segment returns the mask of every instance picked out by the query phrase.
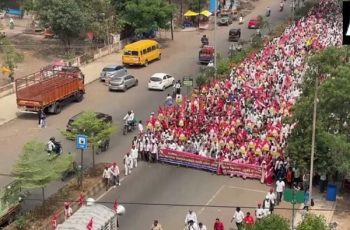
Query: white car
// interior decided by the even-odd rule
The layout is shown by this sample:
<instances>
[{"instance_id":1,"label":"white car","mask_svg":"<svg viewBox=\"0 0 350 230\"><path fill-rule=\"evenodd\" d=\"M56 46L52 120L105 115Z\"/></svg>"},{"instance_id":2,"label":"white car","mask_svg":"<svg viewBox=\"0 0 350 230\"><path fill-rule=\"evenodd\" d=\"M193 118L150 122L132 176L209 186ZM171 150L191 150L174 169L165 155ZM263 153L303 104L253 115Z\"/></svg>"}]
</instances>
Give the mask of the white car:
<instances>
[{"instance_id":1,"label":"white car","mask_svg":"<svg viewBox=\"0 0 350 230\"><path fill-rule=\"evenodd\" d=\"M166 88L175 84L175 80L174 77L170 76L169 74L163 73L156 73L151 76L151 77L148 84L148 89L157 90L165 90Z\"/></svg>"}]
</instances>

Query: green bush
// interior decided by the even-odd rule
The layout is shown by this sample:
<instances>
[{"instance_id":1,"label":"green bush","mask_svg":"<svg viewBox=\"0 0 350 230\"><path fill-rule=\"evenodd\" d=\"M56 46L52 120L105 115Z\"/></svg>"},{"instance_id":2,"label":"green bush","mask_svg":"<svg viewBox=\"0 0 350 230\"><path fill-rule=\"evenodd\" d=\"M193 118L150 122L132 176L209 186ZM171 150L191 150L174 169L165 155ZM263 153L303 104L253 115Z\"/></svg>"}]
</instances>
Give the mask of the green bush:
<instances>
[{"instance_id":1,"label":"green bush","mask_svg":"<svg viewBox=\"0 0 350 230\"><path fill-rule=\"evenodd\" d=\"M318 216L314 214L308 213L310 214L307 214L301 223L297 226L297 230L327 230L329 229L326 222L325 218L322 216Z\"/></svg>"},{"instance_id":2,"label":"green bush","mask_svg":"<svg viewBox=\"0 0 350 230\"><path fill-rule=\"evenodd\" d=\"M272 214L262 219L261 221L256 223L251 229L252 230L290 230L290 226L288 220L283 217L280 216L275 214Z\"/></svg>"},{"instance_id":3,"label":"green bush","mask_svg":"<svg viewBox=\"0 0 350 230\"><path fill-rule=\"evenodd\" d=\"M229 72L230 70L230 63L229 59L222 59L218 61L217 68L217 74L225 74Z\"/></svg>"}]
</instances>

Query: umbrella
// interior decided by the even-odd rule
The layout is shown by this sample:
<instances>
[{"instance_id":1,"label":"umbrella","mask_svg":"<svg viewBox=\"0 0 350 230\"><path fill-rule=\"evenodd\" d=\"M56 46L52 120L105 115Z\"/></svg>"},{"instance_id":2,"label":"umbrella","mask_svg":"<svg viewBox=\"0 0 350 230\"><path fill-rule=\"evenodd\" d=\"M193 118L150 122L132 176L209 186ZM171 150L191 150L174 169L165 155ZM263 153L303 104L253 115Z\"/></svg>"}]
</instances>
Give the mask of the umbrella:
<instances>
[{"instance_id":1,"label":"umbrella","mask_svg":"<svg viewBox=\"0 0 350 230\"><path fill-rule=\"evenodd\" d=\"M187 17L197 16L199 14L190 10L189 10L183 15Z\"/></svg>"},{"instance_id":2,"label":"umbrella","mask_svg":"<svg viewBox=\"0 0 350 230\"><path fill-rule=\"evenodd\" d=\"M204 10L200 12L200 14L205 16L208 17L212 15L212 13L207 10Z\"/></svg>"},{"instance_id":3,"label":"umbrella","mask_svg":"<svg viewBox=\"0 0 350 230\"><path fill-rule=\"evenodd\" d=\"M10 73L11 72L10 68L4 66L3 67L2 66L0 70L3 74Z\"/></svg>"}]
</instances>

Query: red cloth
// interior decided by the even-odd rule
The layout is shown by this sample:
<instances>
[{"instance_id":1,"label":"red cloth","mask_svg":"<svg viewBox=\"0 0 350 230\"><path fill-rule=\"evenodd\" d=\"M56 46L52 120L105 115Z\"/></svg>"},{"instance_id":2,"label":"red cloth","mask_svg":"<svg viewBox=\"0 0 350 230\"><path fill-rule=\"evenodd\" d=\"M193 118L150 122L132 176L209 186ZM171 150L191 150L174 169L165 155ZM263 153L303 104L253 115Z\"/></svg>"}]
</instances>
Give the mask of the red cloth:
<instances>
[{"instance_id":1,"label":"red cloth","mask_svg":"<svg viewBox=\"0 0 350 230\"><path fill-rule=\"evenodd\" d=\"M93 228L93 218L91 218L89 222L86 227L87 227L87 230L92 230Z\"/></svg>"},{"instance_id":2,"label":"red cloth","mask_svg":"<svg viewBox=\"0 0 350 230\"><path fill-rule=\"evenodd\" d=\"M52 217L51 223L54 230L57 229L57 214L54 214Z\"/></svg>"},{"instance_id":3,"label":"red cloth","mask_svg":"<svg viewBox=\"0 0 350 230\"><path fill-rule=\"evenodd\" d=\"M79 206L82 207L84 203L85 199L84 195L85 194L81 193L79 195Z\"/></svg>"},{"instance_id":4,"label":"red cloth","mask_svg":"<svg viewBox=\"0 0 350 230\"><path fill-rule=\"evenodd\" d=\"M215 222L214 225L214 230L224 230L224 226L222 222L218 221L220 222Z\"/></svg>"}]
</instances>

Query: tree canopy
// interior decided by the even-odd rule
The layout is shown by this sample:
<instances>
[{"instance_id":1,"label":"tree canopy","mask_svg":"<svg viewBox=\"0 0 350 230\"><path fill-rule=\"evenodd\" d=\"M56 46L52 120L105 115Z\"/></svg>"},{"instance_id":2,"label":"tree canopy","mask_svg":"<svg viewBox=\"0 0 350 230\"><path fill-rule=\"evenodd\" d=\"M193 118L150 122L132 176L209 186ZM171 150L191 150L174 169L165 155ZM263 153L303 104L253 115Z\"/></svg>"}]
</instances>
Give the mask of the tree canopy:
<instances>
[{"instance_id":1,"label":"tree canopy","mask_svg":"<svg viewBox=\"0 0 350 230\"><path fill-rule=\"evenodd\" d=\"M88 141L91 145L93 152L93 165L94 163L94 150L97 145L102 141L107 139L116 131L116 127L110 122L106 122L102 119L97 118L96 113L89 111L84 111L71 125L71 131L62 131L62 134L69 139L75 140L77 135L80 134L86 135L88 137Z\"/></svg>"},{"instance_id":2,"label":"tree canopy","mask_svg":"<svg viewBox=\"0 0 350 230\"><path fill-rule=\"evenodd\" d=\"M150 31L151 29L158 28L167 28L168 23L171 19L171 16L174 10L174 6L163 0L142 0L136 1L130 0L125 2L123 6L124 10L121 14L122 25L123 24L129 25L134 28L137 33L141 33Z\"/></svg>"},{"instance_id":3,"label":"tree canopy","mask_svg":"<svg viewBox=\"0 0 350 230\"><path fill-rule=\"evenodd\" d=\"M69 154L61 154L60 156L53 159L47 153L45 144L35 141L30 141L24 145L22 154L19 159L14 166L12 172L16 180L20 183L22 188L27 189L31 189L40 188L44 189L47 184L60 178L67 169L71 167L73 160L72 156Z\"/></svg>"},{"instance_id":4,"label":"tree canopy","mask_svg":"<svg viewBox=\"0 0 350 230\"><path fill-rule=\"evenodd\" d=\"M255 224L253 227L248 229L253 230L268 230L266 229L273 230L289 230L290 228L290 226L288 220L284 218L279 215L273 214L271 214Z\"/></svg>"},{"instance_id":5,"label":"tree canopy","mask_svg":"<svg viewBox=\"0 0 350 230\"><path fill-rule=\"evenodd\" d=\"M340 172L344 175L350 172L350 131L349 127L350 109L350 78L348 74L350 70L349 55L349 47L343 47L339 48L333 47L311 57L308 62L309 68L305 75L304 80L303 94L293 108L293 116L286 121L297 124L292 133L288 141L287 152L290 157L295 160L297 164L307 167L310 163L312 120L315 86L316 77L319 82L317 88L318 92L317 105L316 141L315 146L315 167L317 171L332 174L336 172Z\"/></svg>"},{"instance_id":6,"label":"tree canopy","mask_svg":"<svg viewBox=\"0 0 350 230\"><path fill-rule=\"evenodd\" d=\"M298 225L296 229L299 230L315 230L313 229L322 230L327 230L329 229L327 225L326 221L324 217L309 213L309 215L308 213L299 225Z\"/></svg>"}]
</instances>

